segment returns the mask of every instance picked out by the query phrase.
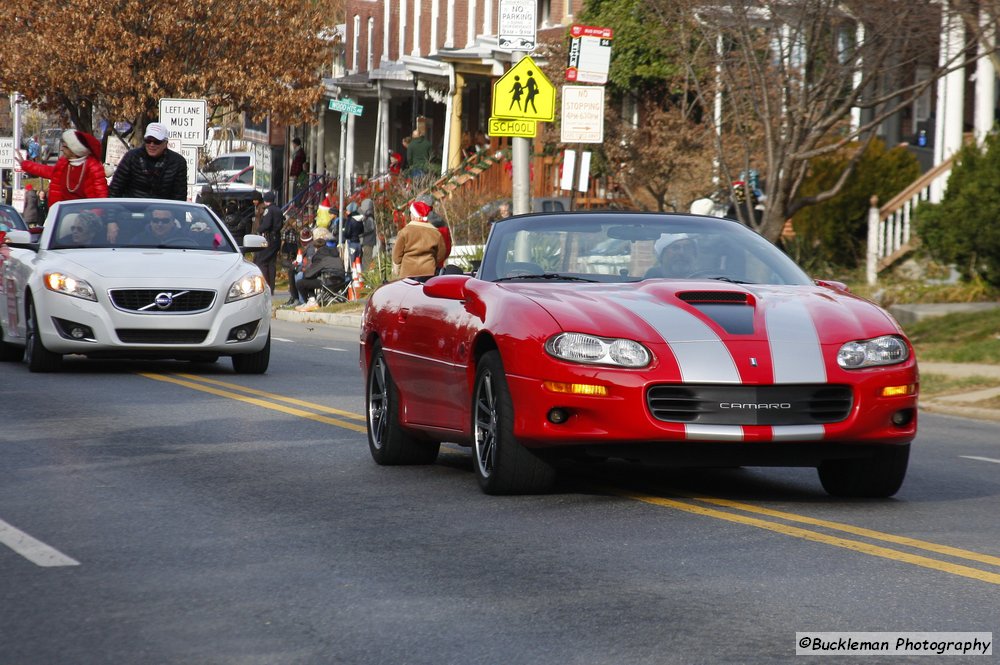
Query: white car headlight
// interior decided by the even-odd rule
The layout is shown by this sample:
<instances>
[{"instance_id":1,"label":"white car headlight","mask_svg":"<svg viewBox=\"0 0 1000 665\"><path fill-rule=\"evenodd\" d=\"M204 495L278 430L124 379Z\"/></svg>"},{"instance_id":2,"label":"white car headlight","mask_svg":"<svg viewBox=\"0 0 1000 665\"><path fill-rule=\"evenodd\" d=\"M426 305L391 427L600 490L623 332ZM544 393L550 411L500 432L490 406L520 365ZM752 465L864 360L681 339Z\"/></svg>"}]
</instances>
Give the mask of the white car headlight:
<instances>
[{"instance_id":1,"label":"white car headlight","mask_svg":"<svg viewBox=\"0 0 1000 665\"><path fill-rule=\"evenodd\" d=\"M248 274L239 279L230 286L226 299L226 303L232 302L264 293L267 285L262 275L256 274Z\"/></svg>"},{"instance_id":2,"label":"white car headlight","mask_svg":"<svg viewBox=\"0 0 1000 665\"><path fill-rule=\"evenodd\" d=\"M902 338L892 335L888 335L869 340L847 342L838 350L837 361L840 367L850 369L897 364L907 360L909 356L908 346Z\"/></svg>"},{"instance_id":3,"label":"white car headlight","mask_svg":"<svg viewBox=\"0 0 1000 665\"><path fill-rule=\"evenodd\" d=\"M97 300L95 292L93 288L87 281L76 278L69 274L58 272L50 272L44 274L43 280L46 288L52 291L79 298L96 302Z\"/></svg>"},{"instance_id":4,"label":"white car headlight","mask_svg":"<svg viewBox=\"0 0 1000 665\"><path fill-rule=\"evenodd\" d=\"M569 361L590 364L612 365L626 367L644 367L650 363L651 353L640 343L626 339L606 338L580 333L560 333L550 338L546 343L545 348L548 353L558 358Z\"/></svg>"}]
</instances>

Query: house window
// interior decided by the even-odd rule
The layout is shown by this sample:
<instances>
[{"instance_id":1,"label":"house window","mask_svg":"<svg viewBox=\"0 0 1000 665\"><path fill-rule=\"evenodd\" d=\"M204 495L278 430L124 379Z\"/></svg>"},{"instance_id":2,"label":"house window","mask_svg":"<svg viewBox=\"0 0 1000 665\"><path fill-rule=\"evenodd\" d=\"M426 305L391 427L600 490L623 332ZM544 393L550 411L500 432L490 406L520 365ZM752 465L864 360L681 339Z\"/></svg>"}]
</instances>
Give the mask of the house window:
<instances>
[{"instance_id":1,"label":"house window","mask_svg":"<svg viewBox=\"0 0 1000 665\"><path fill-rule=\"evenodd\" d=\"M369 17L367 23L367 48L366 52L367 56L366 67L366 71L371 72L374 68L374 27L375 21L373 17Z\"/></svg>"},{"instance_id":2,"label":"house window","mask_svg":"<svg viewBox=\"0 0 1000 665\"><path fill-rule=\"evenodd\" d=\"M547 28L553 25L551 13L552 11L552 0L538 0L537 5L537 12L538 28Z\"/></svg>"},{"instance_id":3,"label":"house window","mask_svg":"<svg viewBox=\"0 0 1000 665\"><path fill-rule=\"evenodd\" d=\"M360 16L356 15L355 14L353 22L352 58L351 73L358 73L360 25L361 27Z\"/></svg>"}]
</instances>

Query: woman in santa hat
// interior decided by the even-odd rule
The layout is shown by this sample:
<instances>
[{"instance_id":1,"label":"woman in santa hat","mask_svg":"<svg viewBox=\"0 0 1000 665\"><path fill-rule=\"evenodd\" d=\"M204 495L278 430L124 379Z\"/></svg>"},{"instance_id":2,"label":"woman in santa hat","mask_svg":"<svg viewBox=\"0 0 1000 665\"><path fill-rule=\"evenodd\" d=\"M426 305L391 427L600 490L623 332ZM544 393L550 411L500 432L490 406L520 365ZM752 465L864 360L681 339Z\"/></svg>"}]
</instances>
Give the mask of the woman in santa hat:
<instances>
[{"instance_id":1,"label":"woman in santa hat","mask_svg":"<svg viewBox=\"0 0 1000 665\"><path fill-rule=\"evenodd\" d=\"M435 226L427 221L432 209L427 203L417 200L410 205L410 221L397 235L392 254L394 269L400 278L413 276L434 275L439 264L443 262L447 256L444 238Z\"/></svg>"},{"instance_id":2,"label":"woman in santa hat","mask_svg":"<svg viewBox=\"0 0 1000 665\"><path fill-rule=\"evenodd\" d=\"M108 187L104 169L100 159L101 155L101 142L90 134L69 128L62 135L62 153L54 165L42 164L20 158L15 150L15 159L26 174L51 180L47 202L50 206L60 201L88 198L103 198L108 196Z\"/></svg>"}]
</instances>

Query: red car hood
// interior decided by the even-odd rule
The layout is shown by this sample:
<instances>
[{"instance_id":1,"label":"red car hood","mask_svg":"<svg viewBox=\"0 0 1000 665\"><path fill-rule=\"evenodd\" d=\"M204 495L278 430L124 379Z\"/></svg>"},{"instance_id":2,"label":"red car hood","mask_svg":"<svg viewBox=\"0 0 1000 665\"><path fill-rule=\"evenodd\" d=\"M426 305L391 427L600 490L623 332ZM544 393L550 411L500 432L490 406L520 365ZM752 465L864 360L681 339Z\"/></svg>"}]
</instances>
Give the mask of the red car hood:
<instances>
[{"instance_id":1,"label":"red car hood","mask_svg":"<svg viewBox=\"0 0 1000 665\"><path fill-rule=\"evenodd\" d=\"M595 333L605 337L621 337L649 343L708 341L734 337L747 341L761 341L778 338L799 339L804 335L813 337L823 344L840 344L851 339L864 339L886 334L902 334L898 325L885 311L872 303L847 293L815 285L785 286L720 284L716 281L688 282L650 282L642 284L549 285L539 288L532 285L504 285L543 307L564 330Z\"/></svg>"}]
</instances>

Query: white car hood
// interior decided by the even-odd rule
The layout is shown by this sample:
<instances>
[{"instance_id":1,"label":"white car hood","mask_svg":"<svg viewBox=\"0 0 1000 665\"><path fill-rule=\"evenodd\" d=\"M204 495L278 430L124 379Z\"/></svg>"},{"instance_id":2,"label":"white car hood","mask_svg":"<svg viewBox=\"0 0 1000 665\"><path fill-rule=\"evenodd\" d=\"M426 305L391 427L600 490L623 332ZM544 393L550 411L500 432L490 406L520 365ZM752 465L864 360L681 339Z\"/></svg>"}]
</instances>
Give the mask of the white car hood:
<instances>
[{"instance_id":1,"label":"white car hood","mask_svg":"<svg viewBox=\"0 0 1000 665\"><path fill-rule=\"evenodd\" d=\"M179 277L194 279L218 279L225 275L244 260L241 254L230 252L213 252L202 250L169 250L124 248L120 249L92 249L64 250L59 252L67 270L72 270L72 265L77 265L85 271L109 279L134 278Z\"/></svg>"}]
</instances>

